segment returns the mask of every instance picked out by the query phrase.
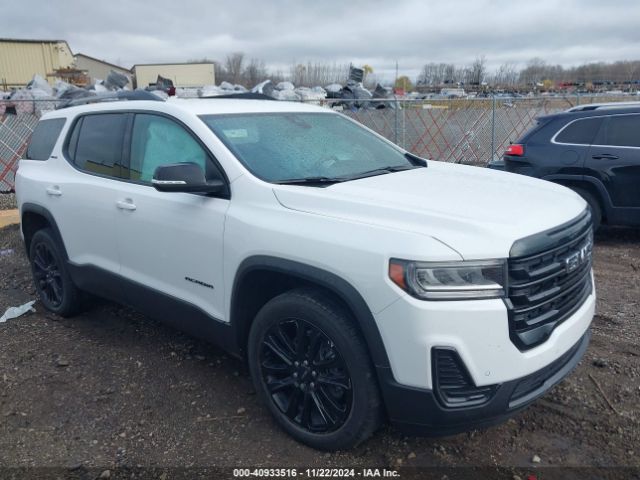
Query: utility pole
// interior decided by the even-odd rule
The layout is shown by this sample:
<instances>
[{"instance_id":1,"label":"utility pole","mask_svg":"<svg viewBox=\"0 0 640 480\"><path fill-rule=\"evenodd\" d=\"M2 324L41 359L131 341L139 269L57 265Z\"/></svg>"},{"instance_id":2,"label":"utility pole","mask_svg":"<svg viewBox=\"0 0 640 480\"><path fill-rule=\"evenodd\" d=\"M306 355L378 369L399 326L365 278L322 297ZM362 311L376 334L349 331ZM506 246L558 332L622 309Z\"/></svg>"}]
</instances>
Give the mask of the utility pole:
<instances>
[{"instance_id":1,"label":"utility pole","mask_svg":"<svg viewBox=\"0 0 640 480\"><path fill-rule=\"evenodd\" d=\"M399 76L398 78L398 63L397 59L395 63L396 65L396 71L394 83L394 92L396 87Z\"/></svg>"},{"instance_id":2,"label":"utility pole","mask_svg":"<svg viewBox=\"0 0 640 480\"><path fill-rule=\"evenodd\" d=\"M393 93L395 102L394 117L394 143L398 144L398 140L399 118L398 119L399 113L399 106L396 94L396 87L398 79L398 62L396 59L396 74L393 89Z\"/></svg>"}]
</instances>

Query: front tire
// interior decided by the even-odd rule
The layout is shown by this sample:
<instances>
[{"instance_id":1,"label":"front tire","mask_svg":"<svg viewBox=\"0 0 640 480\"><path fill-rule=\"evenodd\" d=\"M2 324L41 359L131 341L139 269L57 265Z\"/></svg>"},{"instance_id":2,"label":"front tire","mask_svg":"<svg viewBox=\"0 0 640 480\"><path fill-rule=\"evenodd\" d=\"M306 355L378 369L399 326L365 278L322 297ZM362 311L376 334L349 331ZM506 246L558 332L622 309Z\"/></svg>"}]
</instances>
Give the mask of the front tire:
<instances>
[{"instance_id":1,"label":"front tire","mask_svg":"<svg viewBox=\"0 0 640 480\"><path fill-rule=\"evenodd\" d=\"M364 341L344 308L323 292L310 289L299 289L279 295L264 305L256 317L250 332L248 344L248 357L251 374L256 390L282 428L297 440L314 448L332 451L354 447L370 437L380 424L382 409L377 383Z\"/></svg>"},{"instance_id":2,"label":"front tire","mask_svg":"<svg viewBox=\"0 0 640 480\"><path fill-rule=\"evenodd\" d=\"M81 308L81 293L72 282L61 248L56 240L51 229L46 228L36 232L30 242L29 256L35 288L40 300L46 309L61 316L66 317L76 314Z\"/></svg>"}]
</instances>

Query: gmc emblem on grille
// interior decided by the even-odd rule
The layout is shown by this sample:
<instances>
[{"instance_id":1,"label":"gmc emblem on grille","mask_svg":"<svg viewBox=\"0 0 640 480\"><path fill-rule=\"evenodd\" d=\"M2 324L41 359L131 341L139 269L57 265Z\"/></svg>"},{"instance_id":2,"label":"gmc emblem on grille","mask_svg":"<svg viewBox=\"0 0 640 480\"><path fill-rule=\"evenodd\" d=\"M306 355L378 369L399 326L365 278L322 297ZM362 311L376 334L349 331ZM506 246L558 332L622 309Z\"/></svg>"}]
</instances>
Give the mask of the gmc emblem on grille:
<instances>
[{"instance_id":1,"label":"gmc emblem on grille","mask_svg":"<svg viewBox=\"0 0 640 480\"><path fill-rule=\"evenodd\" d=\"M565 268L567 273L571 273L588 261L590 252L592 247L591 239L583 244L578 251L565 258Z\"/></svg>"}]
</instances>

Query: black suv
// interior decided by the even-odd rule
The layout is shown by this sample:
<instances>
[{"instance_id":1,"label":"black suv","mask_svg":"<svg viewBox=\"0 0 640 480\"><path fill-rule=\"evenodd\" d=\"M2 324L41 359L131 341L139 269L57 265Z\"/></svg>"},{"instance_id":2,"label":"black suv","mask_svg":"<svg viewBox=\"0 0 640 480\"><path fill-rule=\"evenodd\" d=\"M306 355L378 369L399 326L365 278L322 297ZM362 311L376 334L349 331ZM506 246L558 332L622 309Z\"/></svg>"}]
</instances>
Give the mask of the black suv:
<instances>
[{"instance_id":1,"label":"black suv","mask_svg":"<svg viewBox=\"0 0 640 480\"><path fill-rule=\"evenodd\" d=\"M601 222L610 225L640 226L640 101L623 104L594 104L575 107L567 111L538 118L535 126L521 137L516 143L509 146L503 157L505 170L547 180L567 186L581 195L590 204L595 229ZM500 168L500 164L489 164L494 168Z\"/></svg>"}]
</instances>

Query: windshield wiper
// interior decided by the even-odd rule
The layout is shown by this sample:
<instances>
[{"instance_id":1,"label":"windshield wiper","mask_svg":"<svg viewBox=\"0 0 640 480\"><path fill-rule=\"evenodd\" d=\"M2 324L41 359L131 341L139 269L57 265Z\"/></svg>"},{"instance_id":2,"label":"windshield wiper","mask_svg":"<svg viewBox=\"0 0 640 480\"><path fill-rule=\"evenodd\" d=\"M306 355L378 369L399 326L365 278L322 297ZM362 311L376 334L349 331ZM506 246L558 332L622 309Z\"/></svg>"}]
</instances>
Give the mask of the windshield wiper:
<instances>
[{"instance_id":1,"label":"windshield wiper","mask_svg":"<svg viewBox=\"0 0 640 480\"><path fill-rule=\"evenodd\" d=\"M275 182L276 184L291 185L296 185L323 184L327 185L359 179L379 175L424 167L416 165L402 165L398 166L391 166L379 168L355 174L351 176L337 177L331 177L321 176L309 177L286 179Z\"/></svg>"},{"instance_id":2,"label":"windshield wiper","mask_svg":"<svg viewBox=\"0 0 640 480\"><path fill-rule=\"evenodd\" d=\"M401 165L399 166L391 166L379 168L359 173L352 176L348 177L348 180L360 179L363 178L397 172L419 168L425 168L417 165Z\"/></svg>"},{"instance_id":3,"label":"windshield wiper","mask_svg":"<svg viewBox=\"0 0 640 480\"><path fill-rule=\"evenodd\" d=\"M340 178L320 176L314 177L308 177L287 179L281 180L273 183L285 185L294 185L317 184L332 184L342 182L346 180L344 178Z\"/></svg>"}]
</instances>

